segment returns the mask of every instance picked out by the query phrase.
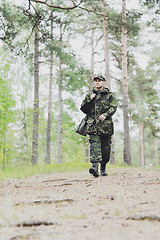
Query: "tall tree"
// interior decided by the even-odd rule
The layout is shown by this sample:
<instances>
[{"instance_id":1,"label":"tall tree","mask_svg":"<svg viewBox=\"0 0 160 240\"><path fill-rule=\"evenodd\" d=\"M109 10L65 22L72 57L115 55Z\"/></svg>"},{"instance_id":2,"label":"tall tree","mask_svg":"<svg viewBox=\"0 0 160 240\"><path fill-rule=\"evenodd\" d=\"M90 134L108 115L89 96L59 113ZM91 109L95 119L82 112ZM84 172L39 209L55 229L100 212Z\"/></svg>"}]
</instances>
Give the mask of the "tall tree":
<instances>
[{"instance_id":1,"label":"tall tree","mask_svg":"<svg viewBox=\"0 0 160 240\"><path fill-rule=\"evenodd\" d=\"M157 85L157 81L158 77L156 68L155 70L155 74L150 64L148 65L150 66L145 69L147 70L142 70L141 68L137 67L134 72L131 78L131 85L129 89L129 93L131 105L131 119L138 125L139 129L139 135L140 157L140 163L143 167L144 166L147 159L146 154L146 153L148 149L145 150L145 146L147 141L149 137L146 136L147 131L151 132L150 133L150 137L153 135L158 137L160 129L158 128L159 124L157 120L159 119L159 98L156 87Z\"/></svg>"},{"instance_id":2,"label":"tall tree","mask_svg":"<svg viewBox=\"0 0 160 240\"><path fill-rule=\"evenodd\" d=\"M94 70L94 66L95 62L94 64L95 54L95 39L94 37L95 33L94 26L91 31L91 55L90 70L90 77L89 88L90 92L93 88L94 82L93 84Z\"/></svg>"},{"instance_id":3,"label":"tall tree","mask_svg":"<svg viewBox=\"0 0 160 240\"><path fill-rule=\"evenodd\" d=\"M105 74L107 83L107 87L111 90L111 85L110 68L110 64L109 49L108 28L106 12L105 0L103 0L103 15L104 13L103 20L104 35L105 49ZM113 164L115 163L115 155L114 138L114 134L112 137L111 152L110 163Z\"/></svg>"},{"instance_id":4,"label":"tall tree","mask_svg":"<svg viewBox=\"0 0 160 240\"><path fill-rule=\"evenodd\" d=\"M109 48L108 33L108 29L106 15L105 0L103 0L103 15L104 13L103 20L104 35L105 49L105 73L107 84L107 86L110 90L111 88L110 72L110 67L109 52Z\"/></svg>"},{"instance_id":5,"label":"tall tree","mask_svg":"<svg viewBox=\"0 0 160 240\"><path fill-rule=\"evenodd\" d=\"M45 163L50 164L51 145L51 128L52 112L52 97L53 93L52 95L53 79L53 48L51 48L50 51L50 66L49 83L49 97L48 110L48 114L47 129L47 133L46 150L46 159ZM51 40L53 43L53 10L51 10L51 17L50 15L51 23L51 30L50 28L51 34Z\"/></svg>"},{"instance_id":6,"label":"tall tree","mask_svg":"<svg viewBox=\"0 0 160 240\"><path fill-rule=\"evenodd\" d=\"M127 28L126 9L126 0L122 0L122 70L123 78L122 82L123 86L123 118L124 136L124 159L124 163L128 164L129 166L131 163L131 154L130 143L129 124L129 115L128 96L128 85L127 66Z\"/></svg>"},{"instance_id":7,"label":"tall tree","mask_svg":"<svg viewBox=\"0 0 160 240\"><path fill-rule=\"evenodd\" d=\"M63 129L62 125L63 115L63 108L62 91L62 56L60 56L59 59L59 67L58 84L58 107L59 105L58 114L58 163L62 163L63 161ZM62 48L62 33L63 35L62 31L63 23L60 23L60 45Z\"/></svg>"},{"instance_id":8,"label":"tall tree","mask_svg":"<svg viewBox=\"0 0 160 240\"><path fill-rule=\"evenodd\" d=\"M37 164L38 160L38 133L39 115L39 37L38 20L37 23L35 30L34 48L34 104L33 121L33 134L32 151L32 164ZM36 10L38 13L39 8L38 3L36 3Z\"/></svg>"}]
</instances>

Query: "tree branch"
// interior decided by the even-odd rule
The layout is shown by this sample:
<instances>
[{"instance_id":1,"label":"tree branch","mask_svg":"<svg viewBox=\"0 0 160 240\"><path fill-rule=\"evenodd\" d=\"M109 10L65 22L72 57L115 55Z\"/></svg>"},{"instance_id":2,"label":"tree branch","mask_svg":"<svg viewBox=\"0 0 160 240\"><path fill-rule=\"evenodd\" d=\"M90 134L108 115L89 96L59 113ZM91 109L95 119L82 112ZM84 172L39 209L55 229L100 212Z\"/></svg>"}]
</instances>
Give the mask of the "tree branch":
<instances>
[{"instance_id":1,"label":"tree branch","mask_svg":"<svg viewBox=\"0 0 160 240\"><path fill-rule=\"evenodd\" d=\"M53 5L46 2L48 1L36 0L31 0L29 1L34 2L44 4L48 6L49 7L50 7L63 10L68 10L77 8L82 2L82 0L79 0L81 1L77 4L74 3L74 1L72 1L73 5L72 7L64 7Z\"/></svg>"},{"instance_id":2,"label":"tree branch","mask_svg":"<svg viewBox=\"0 0 160 240\"><path fill-rule=\"evenodd\" d=\"M105 15L102 13L98 13L93 10L85 8L86 7L80 7L79 5L79 8L88 12L89 14L91 12L95 14L103 17Z\"/></svg>"}]
</instances>

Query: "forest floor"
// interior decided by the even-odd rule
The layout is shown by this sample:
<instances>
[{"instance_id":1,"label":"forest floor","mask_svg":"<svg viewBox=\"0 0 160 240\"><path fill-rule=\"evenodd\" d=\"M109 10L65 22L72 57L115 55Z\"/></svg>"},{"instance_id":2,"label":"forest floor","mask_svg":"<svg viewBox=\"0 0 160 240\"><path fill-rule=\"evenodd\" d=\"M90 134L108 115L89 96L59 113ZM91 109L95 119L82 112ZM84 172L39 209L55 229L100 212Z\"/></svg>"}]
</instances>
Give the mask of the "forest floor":
<instances>
[{"instance_id":1,"label":"forest floor","mask_svg":"<svg viewBox=\"0 0 160 240\"><path fill-rule=\"evenodd\" d=\"M88 171L75 172L55 173L33 176L22 179L12 179L0 182L0 240L88 240L92 239L111 240L128 240L132 239L145 240L160 240L160 169L145 170L145 169L123 167L125 168L116 168L112 169L108 168L108 177L103 177L95 178L88 173Z\"/></svg>"}]
</instances>

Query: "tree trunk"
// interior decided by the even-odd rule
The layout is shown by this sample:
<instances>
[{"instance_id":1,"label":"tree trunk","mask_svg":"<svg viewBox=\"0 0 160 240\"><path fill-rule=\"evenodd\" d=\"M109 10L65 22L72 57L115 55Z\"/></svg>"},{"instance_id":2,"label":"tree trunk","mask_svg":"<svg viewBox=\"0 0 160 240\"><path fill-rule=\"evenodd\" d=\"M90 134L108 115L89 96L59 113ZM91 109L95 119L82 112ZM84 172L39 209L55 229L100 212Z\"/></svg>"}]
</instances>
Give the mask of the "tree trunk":
<instances>
[{"instance_id":1,"label":"tree trunk","mask_svg":"<svg viewBox=\"0 0 160 240\"><path fill-rule=\"evenodd\" d=\"M140 123L140 162L142 167L145 167L145 146L144 141L145 143L144 134L144 122Z\"/></svg>"},{"instance_id":2,"label":"tree trunk","mask_svg":"<svg viewBox=\"0 0 160 240\"><path fill-rule=\"evenodd\" d=\"M58 117L58 163L63 163L63 133L62 123L63 113L63 108L62 91L62 61L60 57L59 65L59 69L58 84L58 104L59 108ZM60 44L62 47L62 23L60 26Z\"/></svg>"},{"instance_id":3,"label":"tree trunk","mask_svg":"<svg viewBox=\"0 0 160 240\"><path fill-rule=\"evenodd\" d=\"M103 22L104 33L105 49L105 73L107 86L110 90L111 88L110 72L109 56L109 48L108 33L108 29L106 16L105 1L106 0L103 0L103 15L104 13Z\"/></svg>"},{"instance_id":4,"label":"tree trunk","mask_svg":"<svg viewBox=\"0 0 160 240\"><path fill-rule=\"evenodd\" d=\"M94 29L92 29L91 38L91 58L90 73L90 77L89 90L90 92L93 88L94 84L93 80L94 74L94 53L95 55L94 50L94 43L95 45L94 40Z\"/></svg>"},{"instance_id":5,"label":"tree trunk","mask_svg":"<svg viewBox=\"0 0 160 240\"><path fill-rule=\"evenodd\" d=\"M155 137L155 165L158 166L158 139L159 138Z\"/></svg>"},{"instance_id":6,"label":"tree trunk","mask_svg":"<svg viewBox=\"0 0 160 240\"><path fill-rule=\"evenodd\" d=\"M90 78L89 87L89 91L93 91L92 90L94 86L94 82L93 80L94 74L94 65L95 45L94 30L94 28L92 28L91 37L91 57L90 72ZM85 143L86 159L87 162L91 161L90 160L90 149L89 138L90 137L86 136Z\"/></svg>"},{"instance_id":7,"label":"tree trunk","mask_svg":"<svg viewBox=\"0 0 160 240\"><path fill-rule=\"evenodd\" d=\"M63 109L62 92L62 73L61 75L62 67L62 63L60 58L59 74L58 81L58 104L59 108L58 119L58 163L62 163L63 161L63 142L62 140L63 136L62 119L63 113Z\"/></svg>"},{"instance_id":8,"label":"tree trunk","mask_svg":"<svg viewBox=\"0 0 160 240\"><path fill-rule=\"evenodd\" d=\"M32 164L37 164L38 160L38 132L39 114L39 36L38 25L35 30L34 50L34 104L33 121L33 134L32 151ZM38 3L36 3L36 8L38 12Z\"/></svg>"},{"instance_id":9,"label":"tree trunk","mask_svg":"<svg viewBox=\"0 0 160 240\"><path fill-rule=\"evenodd\" d=\"M52 111L52 98L53 92L52 94L53 76L53 51L51 48L50 53L50 66L49 83L49 96L48 113L47 130L47 134L46 151L46 159L45 163L47 164L50 164L51 145L51 127ZM53 41L53 10L51 13L51 41Z\"/></svg>"},{"instance_id":10,"label":"tree trunk","mask_svg":"<svg viewBox=\"0 0 160 240\"><path fill-rule=\"evenodd\" d=\"M108 28L106 16L105 1L106 0L103 0L103 15L104 13L103 20L104 35L105 47L105 71L106 83L106 87L108 87L111 91L111 86L110 69L109 53L109 49L108 32ZM114 136L113 134L112 139L111 150L110 163L113 164L115 163L115 148L114 144L115 144L114 140Z\"/></svg>"},{"instance_id":11,"label":"tree trunk","mask_svg":"<svg viewBox=\"0 0 160 240\"><path fill-rule=\"evenodd\" d=\"M110 164L115 164L115 147L114 134L112 136L111 142L112 140L111 145L111 151L110 160Z\"/></svg>"},{"instance_id":12,"label":"tree trunk","mask_svg":"<svg viewBox=\"0 0 160 240\"><path fill-rule=\"evenodd\" d=\"M124 154L123 159L124 157L124 163L131 165L131 154L130 143L129 124L129 116L128 97L128 86L127 67L127 32L126 9L126 0L122 0L122 63L123 85L123 116L124 134Z\"/></svg>"},{"instance_id":13,"label":"tree trunk","mask_svg":"<svg viewBox=\"0 0 160 240\"><path fill-rule=\"evenodd\" d=\"M23 105L22 120L22 137L21 135L22 143L22 151L21 156L22 160L26 161L27 159L27 131L26 116L26 110L25 105L26 104L22 103Z\"/></svg>"},{"instance_id":14,"label":"tree trunk","mask_svg":"<svg viewBox=\"0 0 160 240\"><path fill-rule=\"evenodd\" d=\"M25 161L27 160L28 146L27 128L26 115L26 104L28 92L28 83L26 83L26 77L25 79L23 72L24 74L24 61L23 57L20 58L21 64L21 70L20 72L23 74L19 75L19 77L21 80L22 91L23 93L21 97L21 103L22 115L21 119L22 123L22 127L21 140L21 158L24 162ZM19 71L19 69L17 70ZM18 72L17 73L18 75Z\"/></svg>"}]
</instances>

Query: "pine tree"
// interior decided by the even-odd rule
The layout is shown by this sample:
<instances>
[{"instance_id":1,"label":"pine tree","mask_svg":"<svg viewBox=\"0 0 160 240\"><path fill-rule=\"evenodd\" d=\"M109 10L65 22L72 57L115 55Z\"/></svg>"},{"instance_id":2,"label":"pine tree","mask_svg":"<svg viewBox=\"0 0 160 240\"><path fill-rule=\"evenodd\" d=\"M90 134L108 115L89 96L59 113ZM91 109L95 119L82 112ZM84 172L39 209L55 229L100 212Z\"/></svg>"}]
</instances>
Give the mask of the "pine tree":
<instances>
[{"instance_id":1,"label":"pine tree","mask_svg":"<svg viewBox=\"0 0 160 240\"><path fill-rule=\"evenodd\" d=\"M52 94L53 82L53 50L51 47L50 52L50 66L49 83L49 96L48 111L48 115L47 128L47 132L46 149L46 161L44 161L48 164L50 164L51 147L51 131L52 121L51 123L52 119L52 98L53 92ZM53 10L51 10L51 17L50 15L51 21L51 26L50 24L51 30L50 30L51 32L51 40L53 43Z\"/></svg>"},{"instance_id":2,"label":"pine tree","mask_svg":"<svg viewBox=\"0 0 160 240\"><path fill-rule=\"evenodd\" d=\"M129 115L128 96L128 85L127 66L127 29L126 10L126 1L124 0L122 0L122 23L123 21L122 30L122 64L123 82L122 80L123 86L123 117L124 135L124 163L128 164L129 166L131 163L131 154L130 143L129 124Z\"/></svg>"},{"instance_id":3,"label":"pine tree","mask_svg":"<svg viewBox=\"0 0 160 240\"><path fill-rule=\"evenodd\" d=\"M38 134L39 116L39 36L38 21L37 24L35 31L34 48L34 104L33 121L33 134L32 151L32 164L37 164L38 162ZM36 2L36 10L38 13L39 8L38 4Z\"/></svg>"}]
</instances>

